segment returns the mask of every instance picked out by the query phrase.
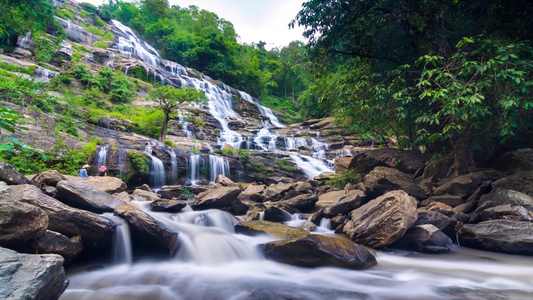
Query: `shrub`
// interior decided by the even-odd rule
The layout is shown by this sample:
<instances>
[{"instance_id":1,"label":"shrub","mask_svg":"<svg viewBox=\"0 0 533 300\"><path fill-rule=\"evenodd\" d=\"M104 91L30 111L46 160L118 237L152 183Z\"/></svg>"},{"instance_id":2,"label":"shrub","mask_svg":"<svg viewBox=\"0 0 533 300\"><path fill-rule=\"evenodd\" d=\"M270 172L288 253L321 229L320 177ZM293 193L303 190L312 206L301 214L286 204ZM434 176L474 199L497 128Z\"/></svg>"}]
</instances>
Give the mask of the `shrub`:
<instances>
[{"instance_id":1,"label":"shrub","mask_svg":"<svg viewBox=\"0 0 533 300\"><path fill-rule=\"evenodd\" d=\"M93 45L93 46L99 48L103 49L107 49L108 47L108 45L102 42L98 42L94 44Z\"/></svg>"},{"instance_id":2,"label":"shrub","mask_svg":"<svg viewBox=\"0 0 533 300\"><path fill-rule=\"evenodd\" d=\"M332 185L340 189L344 189L345 186L350 183L355 184L363 181L363 176L359 173L356 171L357 170L353 168L346 171L338 173L339 174L334 175L331 179L326 182L326 184Z\"/></svg>"},{"instance_id":3,"label":"shrub","mask_svg":"<svg viewBox=\"0 0 533 300\"><path fill-rule=\"evenodd\" d=\"M221 150L221 152L222 154L227 155L235 155L239 152L233 149L234 148L227 147Z\"/></svg>"},{"instance_id":4,"label":"shrub","mask_svg":"<svg viewBox=\"0 0 533 300\"><path fill-rule=\"evenodd\" d=\"M95 26L99 27L103 27L105 24L99 16L95 15L92 16Z\"/></svg>"},{"instance_id":5,"label":"shrub","mask_svg":"<svg viewBox=\"0 0 533 300\"><path fill-rule=\"evenodd\" d=\"M166 140L165 143L166 145L172 148L176 148L175 144L170 140Z\"/></svg>"},{"instance_id":6,"label":"shrub","mask_svg":"<svg viewBox=\"0 0 533 300\"><path fill-rule=\"evenodd\" d=\"M292 173L295 169L294 168L287 159L279 159L277 163L281 170Z\"/></svg>"}]
</instances>

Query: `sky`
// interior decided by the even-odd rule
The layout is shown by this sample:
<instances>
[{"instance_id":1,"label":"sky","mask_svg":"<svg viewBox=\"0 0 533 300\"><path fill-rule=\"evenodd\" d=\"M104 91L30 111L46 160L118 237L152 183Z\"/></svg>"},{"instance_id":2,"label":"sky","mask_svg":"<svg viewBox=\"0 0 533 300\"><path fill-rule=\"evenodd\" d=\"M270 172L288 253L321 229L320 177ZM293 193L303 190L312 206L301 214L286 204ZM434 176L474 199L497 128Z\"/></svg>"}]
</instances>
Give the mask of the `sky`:
<instances>
[{"instance_id":1,"label":"sky","mask_svg":"<svg viewBox=\"0 0 533 300\"><path fill-rule=\"evenodd\" d=\"M288 25L294 18L301 9L302 4L306 0L169 0L169 5L177 5L181 7L187 7L190 5L194 5L217 14L219 18L225 19L231 22L240 38L239 42L249 44L264 41L267 49L286 46L292 41L297 40L306 42L306 39L302 36L303 28L297 26L293 29L289 29ZM103 0L76 0L79 2L87 2L97 5L102 4Z\"/></svg>"}]
</instances>

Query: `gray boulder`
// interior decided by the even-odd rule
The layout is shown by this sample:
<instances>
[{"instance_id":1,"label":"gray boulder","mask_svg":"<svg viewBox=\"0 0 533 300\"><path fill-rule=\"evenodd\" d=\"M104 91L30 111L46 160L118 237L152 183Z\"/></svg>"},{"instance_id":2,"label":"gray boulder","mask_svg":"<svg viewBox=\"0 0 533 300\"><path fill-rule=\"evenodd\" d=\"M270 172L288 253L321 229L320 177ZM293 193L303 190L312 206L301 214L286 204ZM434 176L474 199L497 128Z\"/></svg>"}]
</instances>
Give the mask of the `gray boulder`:
<instances>
[{"instance_id":1,"label":"gray boulder","mask_svg":"<svg viewBox=\"0 0 533 300\"><path fill-rule=\"evenodd\" d=\"M414 173L419 169L425 167L425 157L417 150L402 150L390 148L388 149L380 149L364 151L359 154L354 156L348 167L349 169L354 168L361 174L366 174L373 170L375 167L382 166L397 169L406 173Z\"/></svg>"},{"instance_id":2,"label":"gray boulder","mask_svg":"<svg viewBox=\"0 0 533 300\"><path fill-rule=\"evenodd\" d=\"M191 206L194 210L200 210L214 208L222 209L232 205L233 202L237 200L237 198L242 191L240 187L222 187L208 190L197 195L194 202Z\"/></svg>"},{"instance_id":3,"label":"gray boulder","mask_svg":"<svg viewBox=\"0 0 533 300\"><path fill-rule=\"evenodd\" d=\"M59 182L63 180L66 180L66 177L55 170L50 170L43 172L39 173L32 178L32 181L38 185L41 188L48 186L56 187Z\"/></svg>"},{"instance_id":4,"label":"gray boulder","mask_svg":"<svg viewBox=\"0 0 533 300\"><path fill-rule=\"evenodd\" d=\"M21 254L14 251L0 247L0 298L7 300L32 299L47 300L53 300L58 299L68 286L68 281L65 277L63 265L63 259L60 255L50 254L41 255Z\"/></svg>"},{"instance_id":5,"label":"gray boulder","mask_svg":"<svg viewBox=\"0 0 533 300\"><path fill-rule=\"evenodd\" d=\"M299 210L301 212L309 212L314 208L315 204L318 200L318 198L316 195L308 194L302 194L295 197L289 199L276 202L275 203L282 206L289 207Z\"/></svg>"},{"instance_id":6,"label":"gray boulder","mask_svg":"<svg viewBox=\"0 0 533 300\"><path fill-rule=\"evenodd\" d=\"M34 184L34 183L21 174L11 165L3 161L0 161L0 181L4 181L5 182L9 185L30 184Z\"/></svg>"},{"instance_id":7,"label":"gray boulder","mask_svg":"<svg viewBox=\"0 0 533 300\"><path fill-rule=\"evenodd\" d=\"M48 227L49 220L44 211L37 207L32 205L15 201L5 194L0 194L0 246L5 247L10 247L21 244L44 235Z\"/></svg>"},{"instance_id":8,"label":"gray boulder","mask_svg":"<svg viewBox=\"0 0 533 300\"><path fill-rule=\"evenodd\" d=\"M333 197L337 196L337 202L330 207L326 207L324 210L324 216L327 218L331 218L338 215L346 215L361 206L363 200L366 196L365 193L359 190L344 190L340 191L336 191L325 194L320 196L322 198L326 195Z\"/></svg>"},{"instance_id":9,"label":"gray boulder","mask_svg":"<svg viewBox=\"0 0 533 300\"><path fill-rule=\"evenodd\" d=\"M428 253L446 253L450 251L453 245L452 240L435 226L430 224L423 225L412 226L398 241L394 243L391 247L414 251Z\"/></svg>"},{"instance_id":10,"label":"gray boulder","mask_svg":"<svg viewBox=\"0 0 533 300\"><path fill-rule=\"evenodd\" d=\"M149 206L152 211L163 212L176 213L182 211L182 209L186 207L187 204L185 202L177 200L157 200L152 202Z\"/></svg>"},{"instance_id":11,"label":"gray boulder","mask_svg":"<svg viewBox=\"0 0 533 300\"><path fill-rule=\"evenodd\" d=\"M495 188L489 193L482 196L479 201L480 206L486 203L490 202L490 206L495 206L508 204L513 205L522 206L533 209L533 197L524 193L513 190L508 190L500 188Z\"/></svg>"},{"instance_id":12,"label":"gray boulder","mask_svg":"<svg viewBox=\"0 0 533 300\"><path fill-rule=\"evenodd\" d=\"M461 228L461 232L459 236L461 245L468 247L491 251L518 254L533 255L533 223L529 222L525 222L501 220L494 220L492 221L487 221L476 224L466 224Z\"/></svg>"},{"instance_id":13,"label":"gray boulder","mask_svg":"<svg viewBox=\"0 0 533 300\"><path fill-rule=\"evenodd\" d=\"M408 194L418 199L423 199L427 198L425 191L411 181L411 177L408 175L398 170L386 167L376 167L371 172L364 176L364 184L367 196L370 198L378 197L390 191L399 190L403 190Z\"/></svg>"},{"instance_id":14,"label":"gray boulder","mask_svg":"<svg viewBox=\"0 0 533 300\"><path fill-rule=\"evenodd\" d=\"M113 212L114 208L119 205L125 204L125 202L113 196L90 185L80 182L66 180L58 183L57 186L58 191L57 194L57 199L70 206L88 210L98 213L109 212Z\"/></svg>"},{"instance_id":15,"label":"gray boulder","mask_svg":"<svg viewBox=\"0 0 533 300\"><path fill-rule=\"evenodd\" d=\"M32 243L35 253L52 254L57 254L62 256L65 260L65 265L70 264L79 254L83 248L82 242L74 238L69 238L59 233L51 231L47 231L46 234L36 239Z\"/></svg>"},{"instance_id":16,"label":"gray boulder","mask_svg":"<svg viewBox=\"0 0 533 300\"><path fill-rule=\"evenodd\" d=\"M434 191L434 196L447 195L451 195L467 197L473 194L480 185L485 182L489 180L496 180L502 177L502 174L493 170L489 169L485 170L460 176L449 181L438 187Z\"/></svg>"},{"instance_id":17,"label":"gray boulder","mask_svg":"<svg viewBox=\"0 0 533 300\"><path fill-rule=\"evenodd\" d=\"M533 171L533 149L529 148L525 149L520 149L512 151L505 153L492 163L492 167L496 170L506 174L513 174L522 171Z\"/></svg>"},{"instance_id":18,"label":"gray boulder","mask_svg":"<svg viewBox=\"0 0 533 300\"><path fill-rule=\"evenodd\" d=\"M178 198L182 195L183 191L183 186L179 185L175 185L171 186L165 186L161 187L161 189L157 191L157 194L162 198L170 199L174 198Z\"/></svg>"},{"instance_id":19,"label":"gray boulder","mask_svg":"<svg viewBox=\"0 0 533 300\"><path fill-rule=\"evenodd\" d=\"M497 189L497 188L517 191L528 195L533 197L533 171L521 171L509 176L494 181L491 185L493 189Z\"/></svg>"}]
</instances>

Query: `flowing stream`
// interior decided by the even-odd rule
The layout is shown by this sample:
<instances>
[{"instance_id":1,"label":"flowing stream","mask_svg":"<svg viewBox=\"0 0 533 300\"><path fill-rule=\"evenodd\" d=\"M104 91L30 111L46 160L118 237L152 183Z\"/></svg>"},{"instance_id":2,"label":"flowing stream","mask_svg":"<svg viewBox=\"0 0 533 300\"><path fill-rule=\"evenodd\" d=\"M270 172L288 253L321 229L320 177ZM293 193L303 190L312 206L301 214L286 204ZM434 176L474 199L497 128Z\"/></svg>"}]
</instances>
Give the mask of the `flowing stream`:
<instances>
[{"instance_id":1,"label":"flowing stream","mask_svg":"<svg viewBox=\"0 0 533 300\"><path fill-rule=\"evenodd\" d=\"M530 299L533 294L533 258L528 257L487 252L464 248L453 248L449 254L432 255L407 252L376 252L378 265L363 271L357 271L331 267L309 268L291 266L263 259L256 245L274 240L266 235L251 237L234 233L233 227L237 220L229 214L218 210L191 211L188 207L185 212L176 214L151 212L147 211L148 202L132 202L138 207L149 213L154 219L179 233L180 248L175 257L164 261L140 260L132 264L125 263L104 267L98 270L69 274L70 285L60 299L216 299L488 299ZM329 230L323 228L318 234L331 234ZM288 222L294 225L298 222L297 217ZM496 295L505 295L511 298L497 298ZM116 241L130 241L126 238ZM126 261L119 258L116 262Z\"/></svg>"}]
</instances>

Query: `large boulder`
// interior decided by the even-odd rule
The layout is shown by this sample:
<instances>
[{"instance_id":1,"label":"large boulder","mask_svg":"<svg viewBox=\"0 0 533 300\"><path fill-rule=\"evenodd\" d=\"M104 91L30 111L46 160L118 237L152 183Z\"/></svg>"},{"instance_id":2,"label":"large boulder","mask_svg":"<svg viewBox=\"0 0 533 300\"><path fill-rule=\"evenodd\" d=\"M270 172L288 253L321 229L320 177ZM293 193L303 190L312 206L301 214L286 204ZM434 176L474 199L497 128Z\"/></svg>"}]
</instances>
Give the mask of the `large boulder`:
<instances>
[{"instance_id":1,"label":"large boulder","mask_svg":"<svg viewBox=\"0 0 533 300\"><path fill-rule=\"evenodd\" d=\"M114 208L119 205L125 204L125 202L113 196L90 185L80 182L69 180L58 182L57 187L57 199L70 206L88 210L98 213L109 212L113 212Z\"/></svg>"},{"instance_id":2,"label":"large boulder","mask_svg":"<svg viewBox=\"0 0 533 300\"><path fill-rule=\"evenodd\" d=\"M57 254L62 256L65 260L65 265L71 263L79 254L83 248L82 242L74 238L69 238L59 233L51 231L47 231L46 234L38 238L31 243L36 253L51 254Z\"/></svg>"},{"instance_id":3,"label":"large boulder","mask_svg":"<svg viewBox=\"0 0 533 300\"><path fill-rule=\"evenodd\" d=\"M438 211L424 211L418 213L418 218L414 225L414 226L423 225L427 225L429 224L434 226L449 236L455 236L455 228L457 224L457 220L455 218L453 219L446 215Z\"/></svg>"},{"instance_id":4,"label":"large boulder","mask_svg":"<svg viewBox=\"0 0 533 300\"><path fill-rule=\"evenodd\" d=\"M174 200L156 200L158 201L153 201L149 206L152 211L160 212L164 212L175 213L182 211L186 206L187 205L184 201Z\"/></svg>"},{"instance_id":5,"label":"large boulder","mask_svg":"<svg viewBox=\"0 0 533 300\"><path fill-rule=\"evenodd\" d=\"M182 195L183 191L183 186L179 185L175 185L171 186L164 186L156 192L162 198L170 199L174 198L178 198Z\"/></svg>"},{"instance_id":6,"label":"large boulder","mask_svg":"<svg viewBox=\"0 0 533 300\"><path fill-rule=\"evenodd\" d=\"M399 190L403 190L408 194L418 199L423 199L427 198L426 192L417 185L411 182L411 177L408 175L398 170L386 167L377 167L364 176L364 184L367 196L373 198L380 196L390 191Z\"/></svg>"},{"instance_id":7,"label":"large boulder","mask_svg":"<svg viewBox=\"0 0 533 300\"><path fill-rule=\"evenodd\" d=\"M70 176L68 176L68 180L79 182L89 185L101 191L111 194L119 193L125 191L126 191L127 187L125 183L119 178L108 176L93 176L89 178L85 178Z\"/></svg>"},{"instance_id":8,"label":"large boulder","mask_svg":"<svg viewBox=\"0 0 533 300\"><path fill-rule=\"evenodd\" d=\"M4 181L5 182L9 185L30 184L34 184L33 182L21 174L11 165L3 161L0 161L0 181Z\"/></svg>"},{"instance_id":9,"label":"large boulder","mask_svg":"<svg viewBox=\"0 0 533 300\"><path fill-rule=\"evenodd\" d=\"M527 211L529 210L522 206L508 204L491 207L483 210L479 214L479 221L487 221L500 219L504 220L521 221L533 221L533 212Z\"/></svg>"},{"instance_id":10,"label":"large boulder","mask_svg":"<svg viewBox=\"0 0 533 300\"><path fill-rule=\"evenodd\" d=\"M274 201L282 199L285 194L286 193L291 190L295 188L293 183L279 183L277 184L271 184L268 188L267 187L263 193L267 199L267 200Z\"/></svg>"},{"instance_id":11,"label":"large boulder","mask_svg":"<svg viewBox=\"0 0 533 300\"><path fill-rule=\"evenodd\" d=\"M350 213L350 220L344 227L344 232L355 242L374 248L379 248L387 246L393 243L403 236L407 230L417 221L417 204L415 199L403 191L392 191L367 203Z\"/></svg>"},{"instance_id":12,"label":"large boulder","mask_svg":"<svg viewBox=\"0 0 533 300\"><path fill-rule=\"evenodd\" d=\"M468 247L480 249L507 253L533 255L533 223L527 222L500 220L494 220L473 224L467 224L462 227L459 237L461 245Z\"/></svg>"},{"instance_id":13,"label":"large boulder","mask_svg":"<svg viewBox=\"0 0 533 300\"><path fill-rule=\"evenodd\" d=\"M449 181L438 187L434 191L434 195L438 196L443 195L453 195L467 197L473 194L480 185L485 182L489 180L496 180L502 177L502 173L489 169L485 170L460 176Z\"/></svg>"},{"instance_id":14,"label":"large boulder","mask_svg":"<svg viewBox=\"0 0 533 300\"><path fill-rule=\"evenodd\" d=\"M278 222L283 222L291 220L291 214L290 214L284 210L276 206L271 206L266 209L265 209L263 218L265 221Z\"/></svg>"},{"instance_id":15,"label":"large boulder","mask_svg":"<svg viewBox=\"0 0 533 300\"><path fill-rule=\"evenodd\" d=\"M232 205L232 202L236 201L238 196L242 192L241 188L237 187L222 187L208 190L197 195L194 202L191 206L194 210L201 210L213 208L219 208L217 209L225 208Z\"/></svg>"},{"instance_id":16,"label":"large boulder","mask_svg":"<svg viewBox=\"0 0 533 300\"><path fill-rule=\"evenodd\" d=\"M533 197L529 195L516 191L512 190L508 190L500 188L495 188L490 192L482 196L479 201L479 206L489 203L489 206L495 206L508 204L518 206L523 206L527 208L533 209Z\"/></svg>"},{"instance_id":17,"label":"large boulder","mask_svg":"<svg viewBox=\"0 0 533 300\"><path fill-rule=\"evenodd\" d=\"M373 170L376 167L380 166L394 168L406 173L414 173L425 166L425 158L418 150L402 150L389 148L391 149L380 149L364 151L354 156L351 161L348 167L349 169L354 168L361 174L366 174Z\"/></svg>"},{"instance_id":18,"label":"large boulder","mask_svg":"<svg viewBox=\"0 0 533 300\"><path fill-rule=\"evenodd\" d=\"M50 254L41 255L21 254L14 251L0 247L0 298L7 300L32 299L53 300L58 299L68 286L68 281L65 277L63 265L63 259L60 255Z\"/></svg>"},{"instance_id":19,"label":"large boulder","mask_svg":"<svg viewBox=\"0 0 533 300\"><path fill-rule=\"evenodd\" d=\"M11 186L11 195L14 200L29 204L38 207L45 212L49 220L48 229L60 233L69 237L80 235L83 243L90 244L97 242L104 245L110 245L112 241L114 230L116 224L110 220L98 214L83 210L71 207L61 202L42 193L37 187L30 185Z\"/></svg>"},{"instance_id":20,"label":"large boulder","mask_svg":"<svg viewBox=\"0 0 533 300\"><path fill-rule=\"evenodd\" d=\"M324 194L319 197L324 200L328 198L338 199L336 200L338 201L331 206L324 209L324 216L327 218L331 218L338 215L346 215L355 209L361 206L362 202L366 195L363 191L357 190L342 190L340 191L335 191Z\"/></svg>"},{"instance_id":21,"label":"large boulder","mask_svg":"<svg viewBox=\"0 0 533 300\"><path fill-rule=\"evenodd\" d=\"M334 169L336 173L339 173L344 172L348 170L351 162L352 161L352 157L339 157L334 160Z\"/></svg>"},{"instance_id":22,"label":"large boulder","mask_svg":"<svg viewBox=\"0 0 533 300\"><path fill-rule=\"evenodd\" d=\"M157 193L150 191L143 190L139 189L135 189L132 194L132 195L136 200L141 201L156 201L161 200L161 199Z\"/></svg>"},{"instance_id":23,"label":"large boulder","mask_svg":"<svg viewBox=\"0 0 533 300\"><path fill-rule=\"evenodd\" d=\"M506 174L513 174L522 171L533 171L533 149L528 148L526 149L520 149L512 151L505 153L495 160L492 166L495 170L499 171Z\"/></svg>"},{"instance_id":24,"label":"large boulder","mask_svg":"<svg viewBox=\"0 0 533 300\"><path fill-rule=\"evenodd\" d=\"M178 245L178 233L173 231L153 218L148 214L130 204L123 204L125 205L120 205L115 208L115 213L120 216L126 219L126 220L136 234L132 235L142 240L145 245L149 245L155 248L171 254L173 254L177 251Z\"/></svg>"},{"instance_id":25,"label":"large boulder","mask_svg":"<svg viewBox=\"0 0 533 300\"><path fill-rule=\"evenodd\" d=\"M301 212L309 212L314 208L315 204L318 200L318 198L316 195L308 194L302 194L295 197L289 199L276 202L277 205L282 205L280 206L288 207L299 210Z\"/></svg>"},{"instance_id":26,"label":"large boulder","mask_svg":"<svg viewBox=\"0 0 533 300\"><path fill-rule=\"evenodd\" d=\"M411 227L405 234L405 235L392 245L392 247L397 248L414 251L428 253L446 253L450 251L453 245L453 243L451 239L435 226L430 224L426 224L424 225L419 225Z\"/></svg>"},{"instance_id":27,"label":"large boulder","mask_svg":"<svg viewBox=\"0 0 533 300\"><path fill-rule=\"evenodd\" d=\"M24 243L44 235L48 227L49 221L48 217L43 210L35 206L28 204L15 201L8 196L2 193L0 196L0 247L10 247Z\"/></svg>"},{"instance_id":28,"label":"large boulder","mask_svg":"<svg viewBox=\"0 0 533 300\"><path fill-rule=\"evenodd\" d=\"M527 194L528 195L533 197L533 171L521 171L509 176L507 176L498 180L494 181L491 185L493 189L499 188L501 189L512 190Z\"/></svg>"},{"instance_id":29,"label":"large boulder","mask_svg":"<svg viewBox=\"0 0 533 300\"><path fill-rule=\"evenodd\" d=\"M266 221L252 221L248 222L240 222L235 225L235 232L238 233L253 236L261 234L266 234L272 237L279 239L293 239L302 237L310 234L309 232L300 228L292 227L283 224Z\"/></svg>"},{"instance_id":30,"label":"large boulder","mask_svg":"<svg viewBox=\"0 0 533 300\"><path fill-rule=\"evenodd\" d=\"M365 248L349 240L329 236L313 235L308 235L298 239L272 242L261 245L261 249L266 257L283 263L300 266L309 267L333 266L358 270L369 268L377 263L375 257Z\"/></svg>"},{"instance_id":31,"label":"large boulder","mask_svg":"<svg viewBox=\"0 0 533 300\"><path fill-rule=\"evenodd\" d=\"M41 189L45 186L50 186L55 187L60 181L65 180L66 180L66 176L63 175L58 172L59 171L53 170L43 172L39 173L32 178L32 181L37 184Z\"/></svg>"}]
</instances>

